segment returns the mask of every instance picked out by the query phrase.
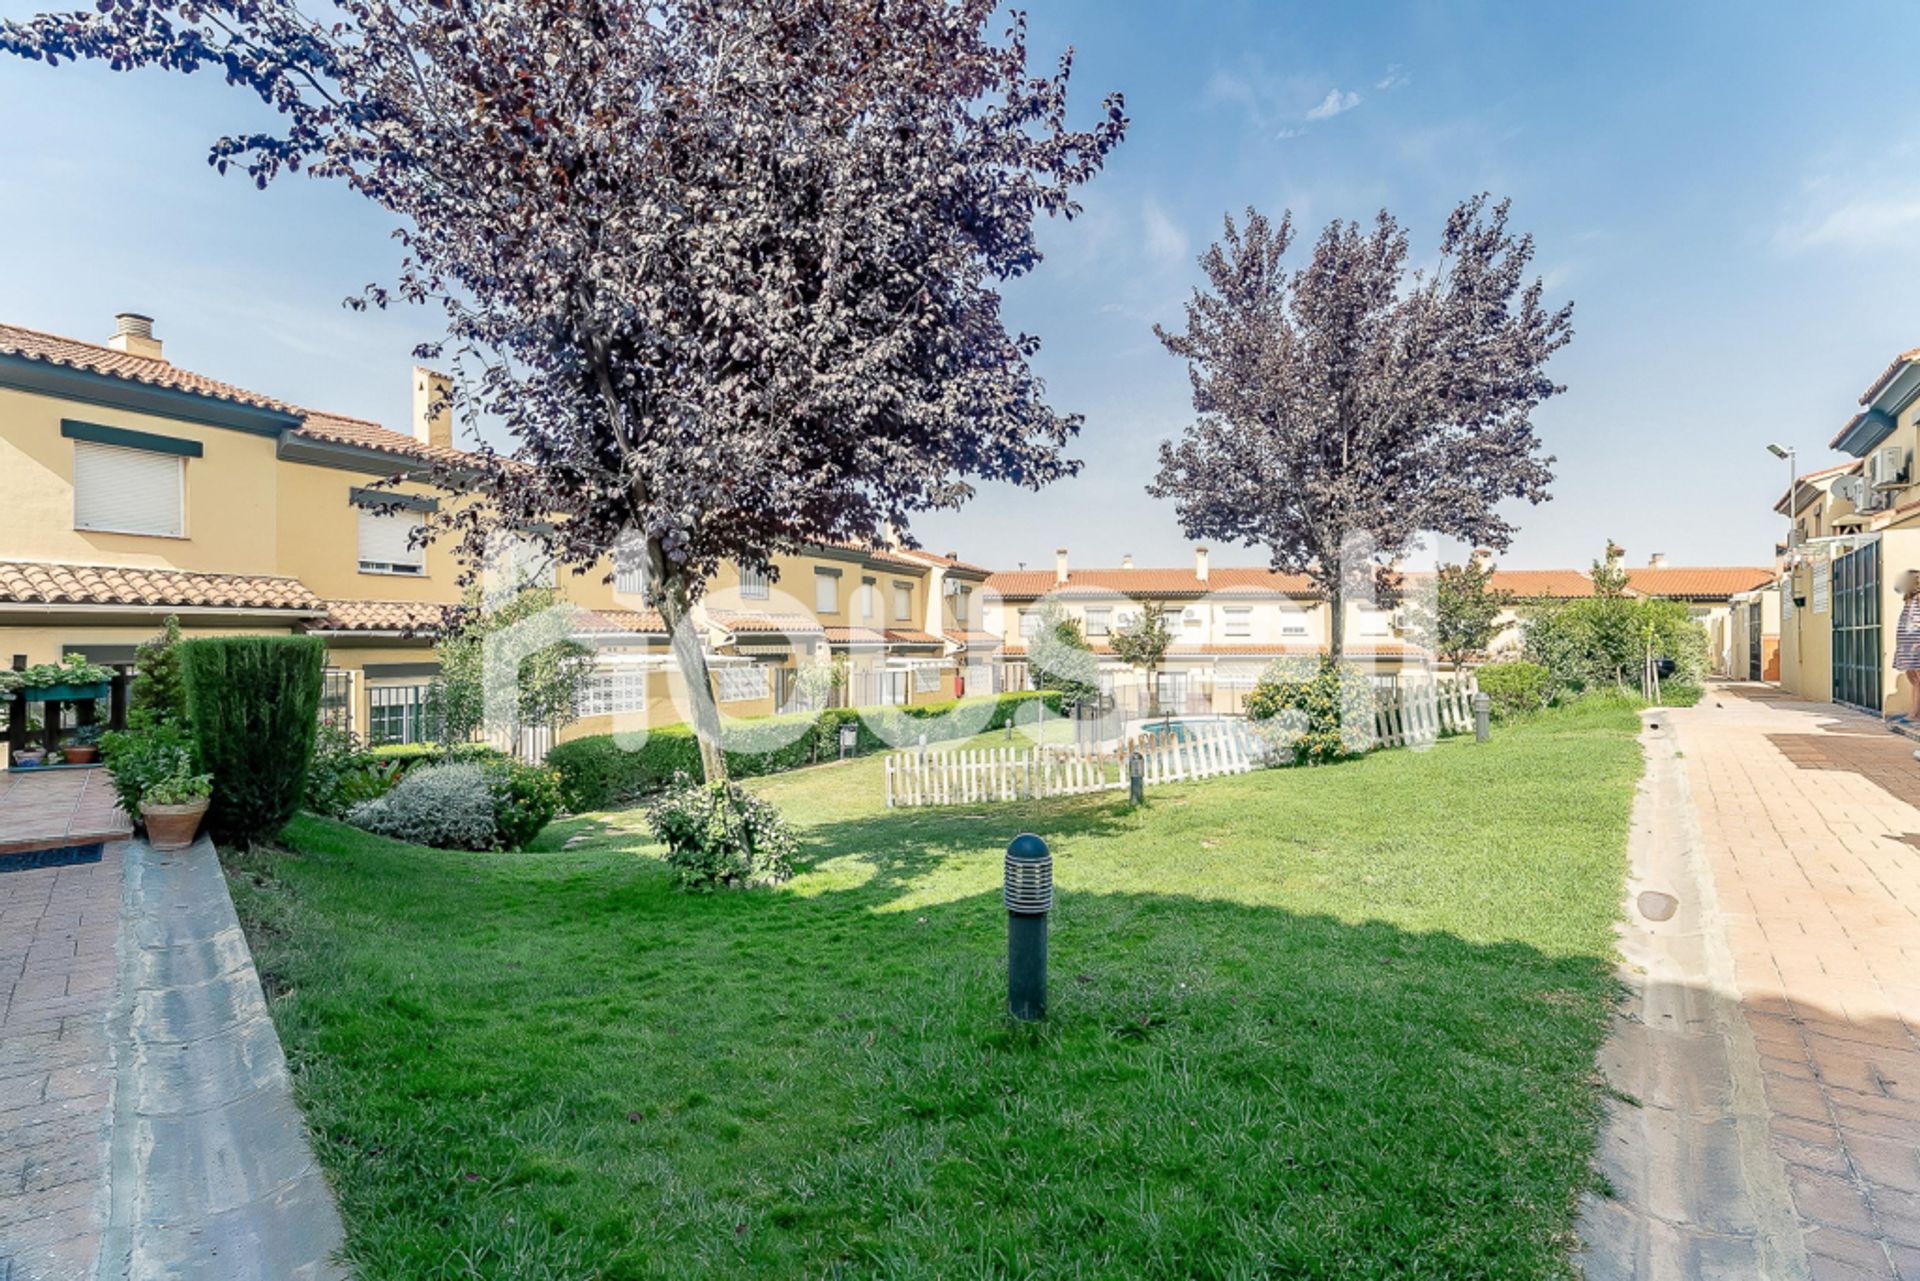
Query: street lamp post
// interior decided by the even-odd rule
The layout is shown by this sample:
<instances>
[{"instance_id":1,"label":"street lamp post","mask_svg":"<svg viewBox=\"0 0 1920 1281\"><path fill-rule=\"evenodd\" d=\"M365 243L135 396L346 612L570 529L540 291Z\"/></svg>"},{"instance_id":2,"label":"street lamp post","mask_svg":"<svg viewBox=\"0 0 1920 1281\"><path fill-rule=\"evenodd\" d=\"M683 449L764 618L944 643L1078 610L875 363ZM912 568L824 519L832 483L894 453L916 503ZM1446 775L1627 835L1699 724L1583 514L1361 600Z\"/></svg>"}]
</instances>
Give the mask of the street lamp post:
<instances>
[{"instance_id":1,"label":"street lamp post","mask_svg":"<svg viewBox=\"0 0 1920 1281\"><path fill-rule=\"evenodd\" d=\"M1791 554L1793 543L1793 532L1796 527L1795 491L1797 484L1796 450L1791 447L1784 447L1776 443L1769 443L1766 449L1776 457L1787 461L1789 465L1789 483L1786 500L1788 527L1788 536L1786 542L1787 552Z\"/></svg>"}]
</instances>

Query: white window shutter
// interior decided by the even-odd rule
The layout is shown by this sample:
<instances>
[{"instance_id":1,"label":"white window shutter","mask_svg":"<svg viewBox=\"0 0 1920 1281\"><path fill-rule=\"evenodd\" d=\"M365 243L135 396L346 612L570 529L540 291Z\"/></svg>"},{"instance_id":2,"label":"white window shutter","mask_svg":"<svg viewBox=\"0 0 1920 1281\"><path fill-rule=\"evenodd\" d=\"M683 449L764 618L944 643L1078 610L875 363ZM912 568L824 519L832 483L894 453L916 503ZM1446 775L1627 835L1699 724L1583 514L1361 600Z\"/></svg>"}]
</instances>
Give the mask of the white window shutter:
<instances>
[{"instance_id":1,"label":"white window shutter","mask_svg":"<svg viewBox=\"0 0 1920 1281\"><path fill-rule=\"evenodd\" d=\"M75 441L74 522L76 529L151 535L184 536L184 459L177 455Z\"/></svg>"},{"instance_id":2,"label":"white window shutter","mask_svg":"<svg viewBox=\"0 0 1920 1281\"><path fill-rule=\"evenodd\" d=\"M424 567L424 548L410 545L411 534L423 522L419 515L406 512L383 514L376 510L362 507L358 515L358 558L362 565L384 569L389 567L404 572L420 572Z\"/></svg>"}]
</instances>

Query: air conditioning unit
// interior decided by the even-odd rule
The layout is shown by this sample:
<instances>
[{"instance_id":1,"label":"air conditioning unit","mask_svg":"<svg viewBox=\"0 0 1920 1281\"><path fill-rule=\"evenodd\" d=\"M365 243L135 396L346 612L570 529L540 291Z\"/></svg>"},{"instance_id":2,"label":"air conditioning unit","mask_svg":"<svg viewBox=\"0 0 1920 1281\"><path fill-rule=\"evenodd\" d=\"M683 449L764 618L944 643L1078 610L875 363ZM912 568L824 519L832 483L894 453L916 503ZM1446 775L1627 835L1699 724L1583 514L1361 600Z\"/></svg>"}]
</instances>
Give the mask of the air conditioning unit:
<instances>
[{"instance_id":1,"label":"air conditioning unit","mask_svg":"<svg viewBox=\"0 0 1920 1281\"><path fill-rule=\"evenodd\" d=\"M1195 625L1202 620L1202 612L1198 607L1188 606L1181 611L1181 619L1184 624Z\"/></svg>"},{"instance_id":2,"label":"air conditioning unit","mask_svg":"<svg viewBox=\"0 0 1920 1281\"><path fill-rule=\"evenodd\" d=\"M1904 483L1907 469L1907 452L1902 446L1888 446L1876 450L1868 459L1868 474L1871 485L1876 489L1884 489L1896 487Z\"/></svg>"}]
</instances>

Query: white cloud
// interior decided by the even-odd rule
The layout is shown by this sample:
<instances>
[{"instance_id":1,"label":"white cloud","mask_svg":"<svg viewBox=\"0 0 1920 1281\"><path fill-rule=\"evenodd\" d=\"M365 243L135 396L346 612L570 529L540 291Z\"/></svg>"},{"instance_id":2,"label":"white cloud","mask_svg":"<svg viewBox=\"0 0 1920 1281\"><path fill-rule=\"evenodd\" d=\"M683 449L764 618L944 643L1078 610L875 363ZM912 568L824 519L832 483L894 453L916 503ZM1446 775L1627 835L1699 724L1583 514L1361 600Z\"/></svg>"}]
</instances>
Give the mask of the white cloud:
<instances>
[{"instance_id":1,"label":"white cloud","mask_svg":"<svg viewBox=\"0 0 1920 1281\"><path fill-rule=\"evenodd\" d=\"M1303 127L1288 127L1279 129L1274 135L1277 140L1284 140L1302 136L1309 131Z\"/></svg>"},{"instance_id":2,"label":"white cloud","mask_svg":"<svg viewBox=\"0 0 1920 1281\"><path fill-rule=\"evenodd\" d=\"M1173 221L1156 201L1149 199L1143 207L1142 216L1145 227L1145 248L1152 257L1164 263L1184 265L1190 256L1190 244L1187 236Z\"/></svg>"},{"instance_id":3,"label":"white cloud","mask_svg":"<svg viewBox=\"0 0 1920 1281\"><path fill-rule=\"evenodd\" d=\"M1390 64L1383 76L1375 84L1374 88L1379 91L1389 91L1405 85L1409 82L1409 77L1403 70L1399 64Z\"/></svg>"},{"instance_id":4,"label":"white cloud","mask_svg":"<svg viewBox=\"0 0 1920 1281\"><path fill-rule=\"evenodd\" d=\"M1357 92L1340 90L1336 87L1330 91L1320 103L1307 112L1305 118L1310 121L1319 121L1332 118L1359 105L1361 98Z\"/></svg>"},{"instance_id":5,"label":"white cloud","mask_svg":"<svg viewBox=\"0 0 1920 1281\"><path fill-rule=\"evenodd\" d=\"M1904 197L1866 197L1843 203L1820 214L1783 227L1776 235L1776 241L1786 248L1813 248L1872 249L1910 241L1920 226L1920 196L1909 195Z\"/></svg>"}]
</instances>

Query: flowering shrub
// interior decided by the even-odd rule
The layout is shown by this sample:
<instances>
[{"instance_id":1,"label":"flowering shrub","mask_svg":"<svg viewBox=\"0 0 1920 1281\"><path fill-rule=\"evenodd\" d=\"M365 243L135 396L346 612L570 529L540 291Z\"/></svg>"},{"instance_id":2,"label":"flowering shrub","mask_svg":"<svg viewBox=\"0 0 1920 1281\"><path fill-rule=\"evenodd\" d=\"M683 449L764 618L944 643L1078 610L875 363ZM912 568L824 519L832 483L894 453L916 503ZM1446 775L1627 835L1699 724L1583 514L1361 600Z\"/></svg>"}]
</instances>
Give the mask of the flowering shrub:
<instances>
[{"instance_id":1,"label":"flowering shrub","mask_svg":"<svg viewBox=\"0 0 1920 1281\"><path fill-rule=\"evenodd\" d=\"M308 811L330 817L343 817L358 804L380 798L396 783L402 770L398 763L383 760L361 745L355 734L324 722L318 729L314 754L306 780L303 805Z\"/></svg>"},{"instance_id":2,"label":"flowering shrub","mask_svg":"<svg viewBox=\"0 0 1920 1281\"><path fill-rule=\"evenodd\" d=\"M667 862L676 870L682 888L705 891L723 887L741 887L784 882L792 877L791 858L796 846L789 827L773 806L734 783L696 784L680 773L670 788L647 809L654 834L668 846Z\"/></svg>"},{"instance_id":3,"label":"flowering shrub","mask_svg":"<svg viewBox=\"0 0 1920 1281\"><path fill-rule=\"evenodd\" d=\"M1329 761L1365 752L1373 746L1375 705L1371 683L1361 671L1328 658L1320 660L1281 659L1269 666L1247 699L1247 714L1255 729L1261 731L1280 760L1297 763Z\"/></svg>"}]
</instances>

